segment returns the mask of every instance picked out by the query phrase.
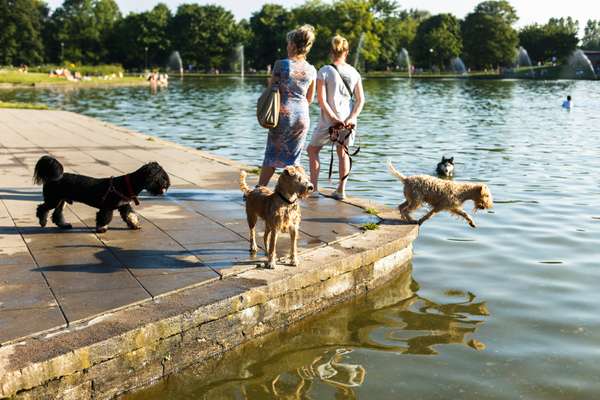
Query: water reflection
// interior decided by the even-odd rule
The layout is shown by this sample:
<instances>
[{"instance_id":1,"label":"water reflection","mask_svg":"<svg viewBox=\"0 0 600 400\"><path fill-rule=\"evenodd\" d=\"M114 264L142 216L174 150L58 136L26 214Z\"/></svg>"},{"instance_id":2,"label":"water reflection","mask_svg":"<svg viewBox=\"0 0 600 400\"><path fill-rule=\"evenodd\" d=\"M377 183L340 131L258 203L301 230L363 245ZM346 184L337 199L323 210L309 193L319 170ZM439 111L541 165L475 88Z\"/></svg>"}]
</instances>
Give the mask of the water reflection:
<instances>
[{"instance_id":1,"label":"water reflection","mask_svg":"<svg viewBox=\"0 0 600 400\"><path fill-rule=\"evenodd\" d=\"M156 398L182 398L305 399L335 398L356 399L368 378L368 360L364 353L365 349L398 355L435 355L445 344L461 344L471 349L476 331L489 315L486 303L478 300L473 293L451 290L444 295L446 301L428 299L418 294L419 286L407 272L392 283L348 304L340 306L318 317L299 322L287 330L274 333L239 347L217 360L194 366L180 374L170 377L160 384L132 395L129 399Z\"/></svg>"}]
</instances>

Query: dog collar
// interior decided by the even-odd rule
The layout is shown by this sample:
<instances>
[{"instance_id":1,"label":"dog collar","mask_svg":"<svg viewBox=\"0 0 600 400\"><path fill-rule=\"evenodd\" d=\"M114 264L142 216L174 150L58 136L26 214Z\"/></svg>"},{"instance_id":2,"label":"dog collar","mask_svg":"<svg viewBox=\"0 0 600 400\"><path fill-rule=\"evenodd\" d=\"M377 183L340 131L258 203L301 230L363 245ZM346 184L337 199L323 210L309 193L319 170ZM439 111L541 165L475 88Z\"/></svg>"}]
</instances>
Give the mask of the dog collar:
<instances>
[{"instance_id":1,"label":"dog collar","mask_svg":"<svg viewBox=\"0 0 600 400\"><path fill-rule=\"evenodd\" d=\"M291 205L296 203L298 200L298 198L297 198L293 201L292 201L283 195L281 192L277 191L276 190L277 195L283 200L287 203Z\"/></svg>"}]
</instances>

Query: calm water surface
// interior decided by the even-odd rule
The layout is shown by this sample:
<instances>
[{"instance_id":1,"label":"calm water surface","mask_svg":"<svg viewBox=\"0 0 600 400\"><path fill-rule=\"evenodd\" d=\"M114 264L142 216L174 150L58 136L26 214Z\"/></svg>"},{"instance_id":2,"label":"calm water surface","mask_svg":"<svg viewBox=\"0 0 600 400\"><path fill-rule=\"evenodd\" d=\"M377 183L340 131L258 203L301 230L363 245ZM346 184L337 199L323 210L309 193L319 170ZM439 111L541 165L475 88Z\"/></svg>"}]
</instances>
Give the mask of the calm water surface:
<instances>
[{"instance_id":1,"label":"calm water surface","mask_svg":"<svg viewBox=\"0 0 600 400\"><path fill-rule=\"evenodd\" d=\"M422 399L592 399L600 394L600 278L600 82L448 81L369 80L365 82L368 103L359 121L362 145L349 185L349 193L392 205L402 202L401 186L386 172L384 162L388 157L406 174L431 173L442 155L455 157L457 179L487 181L495 198L495 210L476 214L477 230L446 214L438 215L424 225L415 246L412 279L401 279L371 294L238 349L208 366L191 368L148 389L132 395L133 399L241 398L384 399L399 398ZM68 91L0 91L1 100L41 101L255 165L261 162L266 133L255 123L254 104L263 83L257 80L221 79L189 80L152 95L147 88ZM576 106L570 113L559 108L565 94L572 94Z\"/></svg>"}]
</instances>

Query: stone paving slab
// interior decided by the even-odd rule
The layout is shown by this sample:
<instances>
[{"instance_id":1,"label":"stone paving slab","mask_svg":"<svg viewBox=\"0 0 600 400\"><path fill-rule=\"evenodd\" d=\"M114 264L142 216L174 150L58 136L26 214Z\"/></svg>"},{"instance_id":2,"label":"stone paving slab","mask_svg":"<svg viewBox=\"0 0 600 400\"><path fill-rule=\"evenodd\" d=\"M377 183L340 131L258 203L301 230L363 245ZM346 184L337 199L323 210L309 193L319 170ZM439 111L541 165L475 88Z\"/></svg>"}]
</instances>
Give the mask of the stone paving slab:
<instances>
[{"instance_id":1,"label":"stone paving slab","mask_svg":"<svg viewBox=\"0 0 600 400\"><path fill-rule=\"evenodd\" d=\"M239 276L262 265L265 260L263 251L253 258L249 254L248 230L242 197L238 187L239 170L244 166L219 157L153 138L76 114L60 111L0 110L0 346L40 332L56 329L95 318L102 314L149 301L192 287L207 287L224 278ZM164 197L140 196L141 205L136 207L143 230L129 230L116 213L108 232L99 235L94 232L96 210L81 204L67 205L64 216L75 228L70 231L61 231L50 224L45 228L39 227L35 214L36 205L42 201L41 188L32 184L33 169L39 157L48 153L59 159L67 171L100 177L120 175L131 172L146 162L158 160L171 176L172 188ZM303 218L299 240L300 255L362 233L360 228L364 223L380 221L377 217L365 214L360 206L321 197L307 200L302 205ZM284 262L290 247L288 235L283 235L278 243L278 252ZM261 238L263 227L259 224L258 233Z\"/></svg>"}]
</instances>

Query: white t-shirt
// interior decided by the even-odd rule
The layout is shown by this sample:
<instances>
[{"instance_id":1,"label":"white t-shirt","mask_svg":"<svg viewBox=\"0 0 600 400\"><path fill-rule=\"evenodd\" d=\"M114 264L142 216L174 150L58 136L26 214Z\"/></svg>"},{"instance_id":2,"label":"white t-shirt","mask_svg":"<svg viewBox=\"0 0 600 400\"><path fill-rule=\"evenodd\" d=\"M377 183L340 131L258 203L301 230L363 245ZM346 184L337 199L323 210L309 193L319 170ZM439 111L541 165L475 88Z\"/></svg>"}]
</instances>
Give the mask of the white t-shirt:
<instances>
[{"instance_id":1,"label":"white t-shirt","mask_svg":"<svg viewBox=\"0 0 600 400\"><path fill-rule=\"evenodd\" d=\"M335 114L343 121L350 115L354 104L340 75L341 74L349 85L353 92L361 78L357 70L349 64L337 65L339 73L330 65L323 66L318 72L317 79L325 82L326 100ZM333 122L321 110L319 123L315 129L313 135L318 136L328 134Z\"/></svg>"}]
</instances>

